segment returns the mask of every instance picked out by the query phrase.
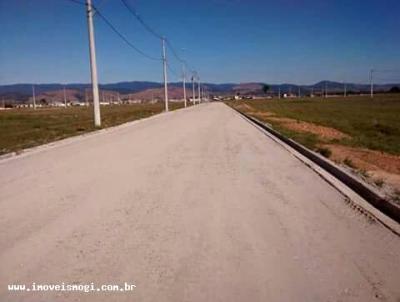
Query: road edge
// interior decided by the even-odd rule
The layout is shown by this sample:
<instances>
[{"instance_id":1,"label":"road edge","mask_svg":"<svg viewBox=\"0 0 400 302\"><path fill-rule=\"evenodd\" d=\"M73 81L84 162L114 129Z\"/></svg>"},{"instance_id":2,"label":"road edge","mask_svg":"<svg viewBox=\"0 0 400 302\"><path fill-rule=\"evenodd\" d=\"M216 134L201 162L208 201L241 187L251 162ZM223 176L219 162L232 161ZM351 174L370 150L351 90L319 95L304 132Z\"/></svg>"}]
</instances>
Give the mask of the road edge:
<instances>
[{"instance_id":1,"label":"road edge","mask_svg":"<svg viewBox=\"0 0 400 302\"><path fill-rule=\"evenodd\" d=\"M315 172L343 195L356 204L356 208L360 207L375 218L382 224L400 237L400 208L394 209L395 213L393 218L390 211L388 216L386 209L382 211L382 207L376 206L376 202L371 203L371 201L359 194L352 186L352 181L357 182L359 187L365 189L370 194L376 194L375 198L379 198L379 202L392 205L393 204L388 201L378 192L374 192L372 188L355 178L346 171L331 161L312 151L292 140L287 138L266 124L232 107L224 104L264 134L277 143ZM346 181L343 181L337 177L336 170L340 173L344 173L347 177L351 179L350 184ZM311 154L313 158L307 157ZM319 163L323 163L323 168ZM324 169L329 166L329 170Z\"/></svg>"}]
</instances>

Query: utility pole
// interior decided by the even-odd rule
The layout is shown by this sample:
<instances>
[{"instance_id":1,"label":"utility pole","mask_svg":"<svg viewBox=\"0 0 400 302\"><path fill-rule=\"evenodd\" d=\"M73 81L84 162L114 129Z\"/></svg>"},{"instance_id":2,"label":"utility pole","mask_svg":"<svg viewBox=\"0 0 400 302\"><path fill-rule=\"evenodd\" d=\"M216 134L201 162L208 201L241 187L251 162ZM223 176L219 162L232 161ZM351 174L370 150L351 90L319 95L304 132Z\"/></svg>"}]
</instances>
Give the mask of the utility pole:
<instances>
[{"instance_id":1,"label":"utility pole","mask_svg":"<svg viewBox=\"0 0 400 302\"><path fill-rule=\"evenodd\" d=\"M327 87L327 83L325 80L325 98L329 97L328 96Z\"/></svg>"},{"instance_id":2,"label":"utility pole","mask_svg":"<svg viewBox=\"0 0 400 302\"><path fill-rule=\"evenodd\" d=\"M94 116L94 121L95 127L100 127L101 125L100 107L99 98L97 71L96 55L95 46L94 28L93 23L93 13L92 0L86 0L87 11L88 31L89 37L90 59L91 72L92 90L93 94Z\"/></svg>"},{"instance_id":3,"label":"utility pole","mask_svg":"<svg viewBox=\"0 0 400 302\"><path fill-rule=\"evenodd\" d=\"M192 75L192 100L194 106L195 104L195 86L194 79L194 75Z\"/></svg>"},{"instance_id":4,"label":"utility pole","mask_svg":"<svg viewBox=\"0 0 400 302\"><path fill-rule=\"evenodd\" d=\"M35 89L34 85L32 85L32 89L33 101L33 109L36 110L36 100L35 93Z\"/></svg>"},{"instance_id":5,"label":"utility pole","mask_svg":"<svg viewBox=\"0 0 400 302\"><path fill-rule=\"evenodd\" d=\"M281 88L282 87L278 86L278 99L282 98L281 97Z\"/></svg>"},{"instance_id":6,"label":"utility pole","mask_svg":"<svg viewBox=\"0 0 400 302\"><path fill-rule=\"evenodd\" d=\"M66 109L67 107L67 103L66 92L65 85L63 90L64 96L64 103Z\"/></svg>"},{"instance_id":7,"label":"utility pole","mask_svg":"<svg viewBox=\"0 0 400 302\"><path fill-rule=\"evenodd\" d=\"M183 84L183 88L184 104L185 109L187 106L186 89L186 78L185 69L185 65L186 64L182 63L182 68Z\"/></svg>"},{"instance_id":8,"label":"utility pole","mask_svg":"<svg viewBox=\"0 0 400 302\"><path fill-rule=\"evenodd\" d=\"M370 71L370 95L372 99L374 96L374 91L373 78L373 74L374 70L372 68Z\"/></svg>"},{"instance_id":9,"label":"utility pole","mask_svg":"<svg viewBox=\"0 0 400 302\"><path fill-rule=\"evenodd\" d=\"M201 102L201 90L200 77L196 78L198 79L198 99L200 105Z\"/></svg>"},{"instance_id":10,"label":"utility pole","mask_svg":"<svg viewBox=\"0 0 400 302\"><path fill-rule=\"evenodd\" d=\"M163 66L164 84L164 88L165 106L165 111L167 112L169 111L168 100L168 93L167 74L167 63L166 54L165 43L165 39L163 36L162 41L162 52Z\"/></svg>"},{"instance_id":11,"label":"utility pole","mask_svg":"<svg viewBox=\"0 0 400 302\"><path fill-rule=\"evenodd\" d=\"M347 95L347 86L345 81L344 83L344 97L348 96Z\"/></svg>"},{"instance_id":12,"label":"utility pole","mask_svg":"<svg viewBox=\"0 0 400 302\"><path fill-rule=\"evenodd\" d=\"M298 96L300 99L301 95L300 90L300 85L298 88Z\"/></svg>"}]
</instances>

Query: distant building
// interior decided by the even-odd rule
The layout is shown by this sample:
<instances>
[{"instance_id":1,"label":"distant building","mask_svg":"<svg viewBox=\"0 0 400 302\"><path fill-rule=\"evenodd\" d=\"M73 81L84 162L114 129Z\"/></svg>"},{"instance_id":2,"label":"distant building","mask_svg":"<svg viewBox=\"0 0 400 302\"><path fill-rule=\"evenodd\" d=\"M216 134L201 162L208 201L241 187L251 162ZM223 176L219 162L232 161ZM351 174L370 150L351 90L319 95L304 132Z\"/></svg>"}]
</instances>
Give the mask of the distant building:
<instances>
[{"instance_id":1,"label":"distant building","mask_svg":"<svg viewBox=\"0 0 400 302\"><path fill-rule=\"evenodd\" d=\"M138 99L134 100L128 99L130 100L125 100L124 103L127 104L138 104L142 103L142 100Z\"/></svg>"},{"instance_id":2,"label":"distant building","mask_svg":"<svg viewBox=\"0 0 400 302\"><path fill-rule=\"evenodd\" d=\"M50 106L59 107L66 107L65 103L63 102L56 101L51 103L50 102Z\"/></svg>"},{"instance_id":3,"label":"distant building","mask_svg":"<svg viewBox=\"0 0 400 302\"><path fill-rule=\"evenodd\" d=\"M76 101L71 101L70 104L72 106L85 106L89 104L87 103Z\"/></svg>"}]
</instances>

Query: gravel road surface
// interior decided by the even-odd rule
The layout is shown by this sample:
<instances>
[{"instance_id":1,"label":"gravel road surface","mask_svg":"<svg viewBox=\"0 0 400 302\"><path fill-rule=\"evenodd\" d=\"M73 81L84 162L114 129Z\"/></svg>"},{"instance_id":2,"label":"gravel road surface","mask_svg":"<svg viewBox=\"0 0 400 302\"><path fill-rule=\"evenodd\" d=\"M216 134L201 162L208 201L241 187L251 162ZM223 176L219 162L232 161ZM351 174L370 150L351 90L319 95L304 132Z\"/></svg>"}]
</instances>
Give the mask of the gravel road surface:
<instances>
[{"instance_id":1,"label":"gravel road surface","mask_svg":"<svg viewBox=\"0 0 400 302\"><path fill-rule=\"evenodd\" d=\"M400 301L400 239L380 224L352 209L342 195L301 162L222 103L212 103L164 114L97 134L76 139L0 163L0 301L174 301L203 302L208 301L364 301ZM133 291L103 292L9 292L8 284L25 284L29 287L33 284L92 284L96 287L105 284L122 285L126 282L136 286Z\"/></svg>"}]
</instances>

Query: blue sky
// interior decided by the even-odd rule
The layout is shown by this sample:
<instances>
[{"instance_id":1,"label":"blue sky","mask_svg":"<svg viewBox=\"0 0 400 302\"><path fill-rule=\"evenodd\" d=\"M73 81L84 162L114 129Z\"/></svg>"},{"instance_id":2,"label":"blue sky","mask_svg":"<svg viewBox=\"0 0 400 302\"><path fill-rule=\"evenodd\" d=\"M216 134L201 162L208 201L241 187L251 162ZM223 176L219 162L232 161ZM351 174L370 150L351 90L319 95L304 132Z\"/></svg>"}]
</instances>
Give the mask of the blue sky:
<instances>
[{"instance_id":1,"label":"blue sky","mask_svg":"<svg viewBox=\"0 0 400 302\"><path fill-rule=\"evenodd\" d=\"M400 68L400 17L400 0L268 0L205 0L201 1L183 0L128 0L151 26L170 40L176 49L199 73L203 81L220 83L229 82L256 82L309 84L322 80L329 80L353 82L368 82L369 68L386 69ZM90 81L86 15L83 7L66 0L0 0L0 84L23 83L67 83L86 82ZM140 80L162 81L162 63L149 60L136 53L122 42L97 16L95 26L99 79L100 83ZM133 43L151 56L160 56L161 49L160 41L146 31L129 13L119 0L93 0L107 18ZM381 83L389 80L400 82L400 72L379 75ZM181 67L169 51L170 66L177 72ZM176 81L177 77L170 73L170 81Z\"/></svg>"}]
</instances>

